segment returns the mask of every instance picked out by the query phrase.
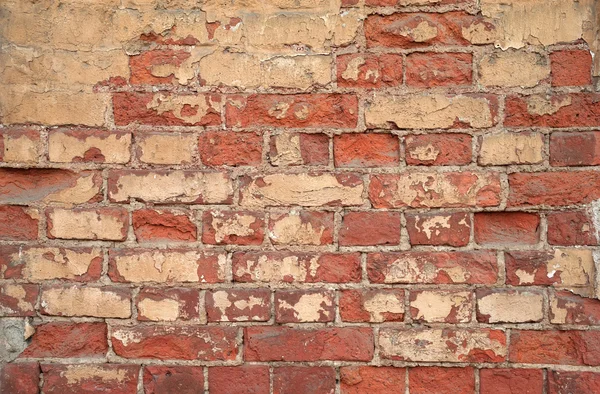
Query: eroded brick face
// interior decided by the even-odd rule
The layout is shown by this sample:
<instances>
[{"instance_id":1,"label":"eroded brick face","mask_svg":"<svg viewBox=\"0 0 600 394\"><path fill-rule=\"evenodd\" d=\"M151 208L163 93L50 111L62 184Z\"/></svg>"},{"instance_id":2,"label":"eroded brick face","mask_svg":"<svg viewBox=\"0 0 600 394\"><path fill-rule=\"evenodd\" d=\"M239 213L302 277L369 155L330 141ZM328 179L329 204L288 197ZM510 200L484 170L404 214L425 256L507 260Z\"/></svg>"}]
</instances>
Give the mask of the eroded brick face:
<instances>
[{"instance_id":1,"label":"eroded brick face","mask_svg":"<svg viewBox=\"0 0 600 394\"><path fill-rule=\"evenodd\" d=\"M75 0L50 1L0 0L0 321L0 393L233 394L600 394L600 27L597 0Z\"/></svg>"}]
</instances>

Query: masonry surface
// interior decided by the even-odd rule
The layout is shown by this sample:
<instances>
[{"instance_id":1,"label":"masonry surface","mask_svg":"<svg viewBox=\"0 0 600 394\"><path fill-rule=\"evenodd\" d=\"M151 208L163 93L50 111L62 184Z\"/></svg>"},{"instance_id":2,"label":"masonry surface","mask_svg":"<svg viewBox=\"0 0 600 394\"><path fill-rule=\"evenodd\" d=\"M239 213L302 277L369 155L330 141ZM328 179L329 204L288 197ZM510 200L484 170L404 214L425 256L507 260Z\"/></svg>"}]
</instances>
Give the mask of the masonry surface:
<instances>
[{"instance_id":1,"label":"masonry surface","mask_svg":"<svg viewBox=\"0 0 600 394\"><path fill-rule=\"evenodd\" d=\"M0 394L62 393L343 394L600 394L600 112L600 2L588 0L2 0L0 10Z\"/></svg>"}]
</instances>

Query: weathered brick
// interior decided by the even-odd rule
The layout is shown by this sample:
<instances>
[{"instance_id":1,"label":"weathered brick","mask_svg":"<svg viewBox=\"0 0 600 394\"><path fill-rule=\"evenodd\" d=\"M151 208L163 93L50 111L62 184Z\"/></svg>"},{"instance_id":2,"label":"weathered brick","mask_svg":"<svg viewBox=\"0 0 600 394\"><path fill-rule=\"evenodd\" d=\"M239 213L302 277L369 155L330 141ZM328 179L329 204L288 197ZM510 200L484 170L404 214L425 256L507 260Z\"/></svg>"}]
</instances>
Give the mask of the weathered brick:
<instances>
[{"instance_id":1,"label":"weathered brick","mask_svg":"<svg viewBox=\"0 0 600 394\"><path fill-rule=\"evenodd\" d=\"M385 359L422 362L505 362L507 352L505 332L499 330L481 329L441 329L425 328L399 329L388 328L379 330L379 344L381 357Z\"/></svg>"},{"instance_id":2,"label":"weathered brick","mask_svg":"<svg viewBox=\"0 0 600 394\"><path fill-rule=\"evenodd\" d=\"M550 309L549 314L550 322L554 324L591 325L600 325L600 301L596 299L585 298L567 291L558 291L551 294L550 301Z\"/></svg>"},{"instance_id":3,"label":"weathered brick","mask_svg":"<svg viewBox=\"0 0 600 394\"><path fill-rule=\"evenodd\" d=\"M141 133L136 136L137 147L136 152L137 156L141 162L151 164L167 165L188 164L194 163L194 157L196 153L196 139L194 135L188 134L173 134Z\"/></svg>"},{"instance_id":4,"label":"weathered brick","mask_svg":"<svg viewBox=\"0 0 600 394\"><path fill-rule=\"evenodd\" d=\"M371 211L367 212L349 212L344 215L339 233L339 243L341 246L372 245L398 245L400 242L401 217L399 212L386 212Z\"/></svg>"},{"instance_id":5,"label":"weathered brick","mask_svg":"<svg viewBox=\"0 0 600 394\"><path fill-rule=\"evenodd\" d=\"M60 169L34 169L0 168L0 204L25 204L37 202L53 202L69 204L76 204L99 201L101 197L102 178L99 173L92 171L85 171L77 172Z\"/></svg>"},{"instance_id":6,"label":"weathered brick","mask_svg":"<svg viewBox=\"0 0 600 394\"><path fill-rule=\"evenodd\" d=\"M409 381L409 389L411 394L458 394L475 392L475 375L473 367L456 368L434 367L417 367L408 369Z\"/></svg>"},{"instance_id":7,"label":"weathered brick","mask_svg":"<svg viewBox=\"0 0 600 394\"><path fill-rule=\"evenodd\" d=\"M185 70L181 67L184 62L190 58L191 54L184 50L155 50L143 52L137 55L129 57L129 65L131 70L130 83L134 85L153 85L172 84L178 80L184 85L190 83L194 78L193 69L189 70Z\"/></svg>"},{"instance_id":8,"label":"weathered brick","mask_svg":"<svg viewBox=\"0 0 600 394\"><path fill-rule=\"evenodd\" d=\"M539 133L530 133L526 132L516 133L509 133L503 132L494 134L486 134L481 138L481 142L478 161L479 165L500 165L523 164L537 164L543 162L544 141L543 136Z\"/></svg>"},{"instance_id":9,"label":"weathered brick","mask_svg":"<svg viewBox=\"0 0 600 394\"><path fill-rule=\"evenodd\" d=\"M518 363L533 364L552 364L596 366L600 365L600 333L596 331L556 331L512 330L510 340L510 351L509 361Z\"/></svg>"},{"instance_id":10,"label":"weathered brick","mask_svg":"<svg viewBox=\"0 0 600 394\"><path fill-rule=\"evenodd\" d=\"M481 284L492 284L496 282L498 274L498 268L495 254L487 251L478 251L474 252L417 252L395 253L372 253L367 256L367 270L370 281L374 283L399 283L454 284L458 283Z\"/></svg>"},{"instance_id":11,"label":"weathered brick","mask_svg":"<svg viewBox=\"0 0 600 394\"><path fill-rule=\"evenodd\" d=\"M422 291L411 291L410 296L410 311L413 321L432 323L470 323L473 310L473 296L471 292L467 291L420 290Z\"/></svg>"},{"instance_id":12,"label":"weathered brick","mask_svg":"<svg viewBox=\"0 0 600 394\"><path fill-rule=\"evenodd\" d=\"M133 199L160 204L166 203L228 204L232 201L233 188L232 183L227 173L222 172L166 171L127 170L129 171L110 171L108 182L108 193L110 201L123 203Z\"/></svg>"},{"instance_id":13,"label":"weathered brick","mask_svg":"<svg viewBox=\"0 0 600 394\"><path fill-rule=\"evenodd\" d=\"M506 98L506 115L504 125L511 127L571 127L600 126L600 95L593 93L575 93L571 94L562 94L550 96L533 95L527 96L510 96Z\"/></svg>"},{"instance_id":14,"label":"weathered brick","mask_svg":"<svg viewBox=\"0 0 600 394\"><path fill-rule=\"evenodd\" d=\"M165 210L141 209L133 212L132 217L133 227L137 242L152 242L187 241L192 242L197 240L197 228L190 217L190 213L185 211Z\"/></svg>"},{"instance_id":15,"label":"weathered brick","mask_svg":"<svg viewBox=\"0 0 600 394\"><path fill-rule=\"evenodd\" d=\"M319 290L282 290L275 293L275 318L278 323L330 322L334 320L335 314L335 295L333 291Z\"/></svg>"},{"instance_id":16,"label":"weathered brick","mask_svg":"<svg viewBox=\"0 0 600 394\"><path fill-rule=\"evenodd\" d=\"M336 66L337 72L337 84L339 87L362 88L371 88L392 87L401 85L403 78L402 73L403 63L402 56L398 54L345 54L336 57L337 62Z\"/></svg>"},{"instance_id":17,"label":"weathered brick","mask_svg":"<svg viewBox=\"0 0 600 394\"><path fill-rule=\"evenodd\" d=\"M130 158L130 148L132 140L131 134L127 133L111 131L79 129L81 130L58 129L50 132L48 138L48 148L49 160L53 162L65 163L84 162L111 163L124 164L129 162Z\"/></svg>"},{"instance_id":18,"label":"weathered brick","mask_svg":"<svg viewBox=\"0 0 600 394\"><path fill-rule=\"evenodd\" d=\"M39 213L37 209L18 206L7 206L0 205L0 239L5 240L13 240L17 241L30 240L35 240L38 236L38 229Z\"/></svg>"},{"instance_id":19,"label":"weathered brick","mask_svg":"<svg viewBox=\"0 0 600 394\"><path fill-rule=\"evenodd\" d=\"M269 223L269 237L274 244L309 245L322 245L333 243L334 221L334 216L332 212L328 212L308 211L304 210L300 211L293 210L288 213L278 214L271 213Z\"/></svg>"},{"instance_id":20,"label":"weathered brick","mask_svg":"<svg viewBox=\"0 0 600 394\"><path fill-rule=\"evenodd\" d=\"M550 77L550 63L547 57L542 54L538 53L521 50L511 50L509 51L497 51L483 56L479 64L479 83L484 86L515 87L531 88L536 86Z\"/></svg>"},{"instance_id":21,"label":"weathered brick","mask_svg":"<svg viewBox=\"0 0 600 394\"><path fill-rule=\"evenodd\" d=\"M203 228L202 242L209 244L227 244L250 245L259 245L263 243L264 235L264 214L258 212L238 211L222 211L213 210L209 211L205 211L202 216Z\"/></svg>"},{"instance_id":22,"label":"weathered brick","mask_svg":"<svg viewBox=\"0 0 600 394\"><path fill-rule=\"evenodd\" d=\"M226 126L233 127L266 126L296 128L311 128L318 127L341 128L353 128L357 125L358 113L358 101L355 95L325 94L275 95L263 94L264 95L235 96L228 99L226 105Z\"/></svg>"},{"instance_id":23,"label":"weathered brick","mask_svg":"<svg viewBox=\"0 0 600 394\"><path fill-rule=\"evenodd\" d=\"M99 392L105 391L114 394L132 394L137 392L137 385L140 366L136 365L110 364L78 364L74 365L54 364L42 364L42 370L44 378L44 383L42 388L44 393L69 394L77 394Z\"/></svg>"},{"instance_id":24,"label":"weathered brick","mask_svg":"<svg viewBox=\"0 0 600 394\"><path fill-rule=\"evenodd\" d=\"M268 393L270 385L270 374L268 366L256 365L245 365L247 366L225 367L211 367L208 371L208 379L210 392L216 394L241 394Z\"/></svg>"},{"instance_id":25,"label":"weathered brick","mask_svg":"<svg viewBox=\"0 0 600 394\"><path fill-rule=\"evenodd\" d=\"M35 309L39 291L38 285L29 284L9 283L0 284L0 317L21 316L36 316Z\"/></svg>"},{"instance_id":26,"label":"weathered brick","mask_svg":"<svg viewBox=\"0 0 600 394\"><path fill-rule=\"evenodd\" d=\"M322 360L345 361L369 361L373 358L374 347L372 328L356 327L309 329L300 329L285 327L247 327L244 334L246 346L245 361L318 361Z\"/></svg>"},{"instance_id":27,"label":"weathered brick","mask_svg":"<svg viewBox=\"0 0 600 394\"><path fill-rule=\"evenodd\" d=\"M544 381L543 370L539 369L516 369L500 368L496 369L480 369L480 394L512 394L516 392L532 394L542 394L544 391Z\"/></svg>"},{"instance_id":28,"label":"weathered brick","mask_svg":"<svg viewBox=\"0 0 600 394\"><path fill-rule=\"evenodd\" d=\"M147 93L122 92L113 94L113 108L115 124L121 126L136 124L162 126L216 126L221 124L221 97L217 95L198 94L194 95L169 93Z\"/></svg>"},{"instance_id":29,"label":"weathered brick","mask_svg":"<svg viewBox=\"0 0 600 394\"><path fill-rule=\"evenodd\" d=\"M100 249L94 248L31 247L0 246L0 277L7 279L23 279L33 282L55 279L66 279L81 282L94 281L100 279L103 258Z\"/></svg>"},{"instance_id":30,"label":"weathered brick","mask_svg":"<svg viewBox=\"0 0 600 394\"><path fill-rule=\"evenodd\" d=\"M540 234L540 218L538 214L521 212L481 212L474 215L474 232L475 242L481 245L492 245L496 244L505 245L534 244L538 243Z\"/></svg>"},{"instance_id":31,"label":"weathered brick","mask_svg":"<svg viewBox=\"0 0 600 394\"><path fill-rule=\"evenodd\" d=\"M571 371L549 371L548 376L548 380L549 394L589 393L594 393L600 391L600 374L595 372Z\"/></svg>"},{"instance_id":32,"label":"weathered brick","mask_svg":"<svg viewBox=\"0 0 600 394\"><path fill-rule=\"evenodd\" d=\"M8 393L31 394L36 394L40 391L38 387L39 383L40 367L37 362L29 362L27 363L11 363L4 364L0 370L0 387Z\"/></svg>"},{"instance_id":33,"label":"weathered brick","mask_svg":"<svg viewBox=\"0 0 600 394\"><path fill-rule=\"evenodd\" d=\"M199 150L202 163L208 166L231 166L260 165L262 158L262 147L263 143L261 134L227 131L203 132L199 138Z\"/></svg>"},{"instance_id":34,"label":"weathered brick","mask_svg":"<svg viewBox=\"0 0 600 394\"><path fill-rule=\"evenodd\" d=\"M276 367L273 371L273 394L289 394L304 393L308 394L313 393L334 393L336 385L336 372L334 368L326 366L306 367L298 366L300 367L291 366L293 367Z\"/></svg>"},{"instance_id":35,"label":"weathered brick","mask_svg":"<svg viewBox=\"0 0 600 394\"><path fill-rule=\"evenodd\" d=\"M204 372L203 367L197 366L145 366L143 375L144 389L146 394L155 394L172 393L176 392L190 394L199 394L204 391Z\"/></svg>"},{"instance_id":36,"label":"weathered brick","mask_svg":"<svg viewBox=\"0 0 600 394\"><path fill-rule=\"evenodd\" d=\"M572 172L561 171L557 172L521 173L514 173L509 175L509 187L508 206L538 205L553 206L561 206L577 204L584 204L600 198L600 173L593 171L584 171Z\"/></svg>"},{"instance_id":37,"label":"weathered brick","mask_svg":"<svg viewBox=\"0 0 600 394\"><path fill-rule=\"evenodd\" d=\"M136 297L137 319L141 321L165 321L188 320L199 318L199 291L194 289L182 288L143 288Z\"/></svg>"},{"instance_id":38,"label":"weathered brick","mask_svg":"<svg viewBox=\"0 0 600 394\"><path fill-rule=\"evenodd\" d=\"M443 207L487 207L500 205L500 181L498 173L452 172L445 173L425 172L418 173L384 174L371 176L369 192L369 198L375 208L424 207L432 208Z\"/></svg>"},{"instance_id":39,"label":"weathered brick","mask_svg":"<svg viewBox=\"0 0 600 394\"><path fill-rule=\"evenodd\" d=\"M294 205L311 207L316 206L346 206L359 205L363 203L362 195L364 187L362 178L355 174L343 173L303 173L301 174L271 174L263 176L246 176L241 178L240 193L240 205L254 207L277 206L287 206Z\"/></svg>"},{"instance_id":40,"label":"weathered brick","mask_svg":"<svg viewBox=\"0 0 600 394\"><path fill-rule=\"evenodd\" d=\"M42 147L39 132L34 130L24 129L15 129L9 128L0 130L0 161L11 163L38 163L42 152Z\"/></svg>"},{"instance_id":41,"label":"weathered brick","mask_svg":"<svg viewBox=\"0 0 600 394\"><path fill-rule=\"evenodd\" d=\"M384 367L358 366L349 366L340 368L340 389L341 394L359 394L367 392L375 392L379 394L392 394L404 392L405 388L406 372L406 368Z\"/></svg>"},{"instance_id":42,"label":"weathered brick","mask_svg":"<svg viewBox=\"0 0 600 394\"><path fill-rule=\"evenodd\" d=\"M550 53L552 81L552 86L583 86L592 84L591 74L592 64L592 57L589 50L561 50Z\"/></svg>"},{"instance_id":43,"label":"weathered brick","mask_svg":"<svg viewBox=\"0 0 600 394\"><path fill-rule=\"evenodd\" d=\"M67 316L82 316L116 318L129 318L131 315L131 293L129 289L112 287L89 287L67 286L54 286L43 288L41 292L41 312L46 315Z\"/></svg>"},{"instance_id":44,"label":"weathered brick","mask_svg":"<svg viewBox=\"0 0 600 394\"><path fill-rule=\"evenodd\" d=\"M581 132L571 133L556 132L551 134L550 139L550 164L553 166L575 166L600 165L600 132Z\"/></svg>"},{"instance_id":45,"label":"weathered brick","mask_svg":"<svg viewBox=\"0 0 600 394\"><path fill-rule=\"evenodd\" d=\"M107 334L107 325L104 323L82 323L60 322L51 322L35 326L35 332L28 347L21 353L21 357L28 358L35 358L54 357L58 358L91 357L104 357L108 351Z\"/></svg>"},{"instance_id":46,"label":"weathered brick","mask_svg":"<svg viewBox=\"0 0 600 394\"><path fill-rule=\"evenodd\" d=\"M94 240L102 240L123 241L127 238L127 234L129 226L129 218L128 213L125 209L117 208L77 209L59 209L57 208L46 211L48 238Z\"/></svg>"},{"instance_id":47,"label":"weathered brick","mask_svg":"<svg viewBox=\"0 0 600 394\"><path fill-rule=\"evenodd\" d=\"M236 290L225 289L221 290L214 290L206 293L205 297L206 305L206 310L209 322L230 321L266 321L270 319L271 315L271 308L270 291L267 289L238 289Z\"/></svg>"},{"instance_id":48,"label":"weathered brick","mask_svg":"<svg viewBox=\"0 0 600 394\"><path fill-rule=\"evenodd\" d=\"M273 166L286 166L309 165L313 166L320 165L327 165L329 161L329 138L326 134L291 133L287 131L277 135L271 136L269 156L270 162Z\"/></svg>"},{"instance_id":49,"label":"weathered brick","mask_svg":"<svg viewBox=\"0 0 600 394\"><path fill-rule=\"evenodd\" d=\"M447 134L443 133L437 134L410 135L405 137L405 157L407 165L465 165L471 163L472 157L472 138L470 135L457 133Z\"/></svg>"},{"instance_id":50,"label":"weathered brick","mask_svg":"<svg viewBox=\"0 0 600 394\"><path fill-rule=\"evenodd\" d=\"M391 321L403 321L404 315L404 291L400 289L362 290L357 290L351 289L342 291L340 296L339 307L340 315L343 321L352 322L373 322L377 323Z\"/></svg>"},{"instance_id":51,"label":"weathered brick","mask_svg":"<svg viewBox=\"0 0 600 394\"><path fill-rule=\"evenodd\" d=\"M544 316L544 298L542 292L535 290L517 290L491 289L479 288L476 293L477 295L477 318L479 322L490 323L514 323L537 322L541 321Z\"/></svg>"},{"instance_id":52,"label":"weathered brick","mask_svg":"<svg viewBox=\"0 0 600 394\"><path fill-rule=\"evenodd\" d=\"M589 215L584 211L571 211L569 212L549 212L547 215L548 231L547 236L549 245L562 245L566 246L581 245L598 245L595 226Z\"/></svg>"},{"instance_id":53,"label":"weathered brick","mask_svg":"<svg viewBox=\"0 0 600 394\"><path fill-rule=\"evenodd\" d=\"M406 64L406 84L413 87L428 88L442 86L451 86L468 85L472 84L472 68L473 58L472 54L466 53L438 53L417 52L408 54Z\"/></svg>"},{"instance_id":54,"label":"weathered brick","mask_svg":"<svg viewBox=\"0 0 600 394\"><path fill-rule=\"evenodd\" d=\"M322 255L303 253L295 253L283 251L275 252L237 252L233 254L233 277L236 282L258 282L275 283L279 282L294 283L315 283L322 282L335 283L358 282L361 277L359 253L338 254L328 253Z\"/></svg>"},{"instance_id":55,"label":"weathered brick","mask_svg":"<svg viewBox=\"0 0 600 394\"><path fill-rule=\"evenodd\" d=\"M440 213L410 214L405 214L406 222L406 227L408 232L411 245L433 245L466 246L469 241L471 225L470 215L467 213L454 213L450 214Z\"/></svg>"},{"instance_id":56,"label":"weathered brick","mask_svg":"<svg viewBox=\"0 0 600 394\"><path fill-rule=\"evenodd\" d=\"M334 136L334 162L336 167L393 167L399 165L399 140L397 136L390 134L362 134L348 133Z\"/></svg>"},{"instance_id":57,"label":"weathered brick","mask_svg":"<svg viewBox=\"0 0 600 394\"><path fill-rule=\"evenodd\" d=\"M167 359L182 360L192 360L213 361L234 360L238 351L236 340L237 328L229 327L175 326L163 326L151 325L130 327L122 326L116 326L112 328L111 340L114 352L119 356L126 358L146 358L163 360Z\"/></svg>"},{"instance_id":58,"label":"weathered brick","mask_svg":"<svg viewBox=\"0 0 600 394\"><path fill-rule=\"evenodd\" d=\"M217 254L200 252L196 250L175 249L163 250L139 249L115 249L109 251L109 270L108 274L112 281L137 283L148 282L160 282L165 283L186 282L215 283L224 281L226 258L225 254Z\"/></svg>"}]
</instances>

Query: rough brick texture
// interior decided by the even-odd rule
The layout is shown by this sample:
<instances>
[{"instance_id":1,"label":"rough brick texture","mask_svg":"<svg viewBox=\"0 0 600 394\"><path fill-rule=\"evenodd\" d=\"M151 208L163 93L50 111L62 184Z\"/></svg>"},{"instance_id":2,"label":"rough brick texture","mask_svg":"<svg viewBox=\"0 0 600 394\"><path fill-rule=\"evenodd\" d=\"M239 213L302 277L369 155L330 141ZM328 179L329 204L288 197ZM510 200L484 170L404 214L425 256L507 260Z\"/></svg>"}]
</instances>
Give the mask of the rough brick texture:
<instances>
[{"instance_id":1,"label":"rough brick texture","mask_svg":"<svg viewBox=\"0 0 600 394\"><path fill-rule=\"evenodd\" d=\"M599 0L0 0L0 369L0 393L235 394L600 394L600 18Z\"/></svg>"}]
</instances>

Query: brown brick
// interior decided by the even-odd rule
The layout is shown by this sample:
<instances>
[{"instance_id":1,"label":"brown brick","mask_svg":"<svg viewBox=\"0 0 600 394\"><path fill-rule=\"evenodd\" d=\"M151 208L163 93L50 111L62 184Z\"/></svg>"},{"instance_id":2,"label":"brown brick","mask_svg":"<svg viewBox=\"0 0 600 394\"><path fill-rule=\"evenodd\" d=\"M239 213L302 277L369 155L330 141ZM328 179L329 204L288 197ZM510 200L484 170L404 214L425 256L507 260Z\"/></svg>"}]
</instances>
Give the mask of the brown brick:
<instances>
[{"instance_id":1,"label":"brown brick","mask_svg":"<svg viewBox=\"0 0 600 394\"><path fill-rule=\"evenodd\" d=\"M458 133L454 134L437 133L435 134L409 135L405 137L405 146L406 163L409 165L465 165L470 163L472 159L472 136Z\"/></svg>"},{"instance_id":2,"label":"brown brick","mask_svg":"<svg viewBox=\"0 0 600 394\"><path fill-rule=\"evenodd\" d=\"M434 245L465 246L469 243L471 224L470 214L466 213L457 213L447 214L441 213L409 214L405 214L406 222L406 227L408 232L411 245Z\"/></svg>"},{"instance_id":3,"label":"brown brick","mask_svg":"<svg viewBox=\"0 0 600 394\"><path fill-rule=\"evenodd\" d=\"M379 394L393 394L405 391L406 372L406 368L384 367L358 366L348 366L340 368L340 374L341 382L340 386L342 394L361 394L367 392L375 392Z\"/></svg>"},{"instance_id":4,"label":"brown brick","mask_svg":"<svg viewBox=\"0 0 600 394\"><path fill-rule=\"evenodd\" d=\"M407 55L406 70L406 84L413 87L428 88L440 86L453 86L468 85L472 84L472 54L464 53L438 53L417 52Z\"/></svg>"},{"instance_id":5,"label":"brown brick","mask_svg":"<svg viewBox=\"0 0 600 394\"><path fill-rule=\"evenodd\" d=\"M145 366L143 375L144 389L146 394L157 394L177 392L184 393L195 394L204 391L204 368L199 366Z\"/></svg>"},{"instance_id":6,"label":"brown brick","mask_svg":"<svg viewBox=\"0 0 600 394\"><path fill-rule=\"evenodd\" d=\"M598 245L595 226L588 213L583 211L550 212L547 214L548 230L548 243L552 245L563 245L567 246L578 245Z\"/></svg>"},{"instance_id":7,"label":"brown brick","mask_svg":"<svg viewBox=\"0 0 600 394\"><path fill-rule=\"evenodd\" d=\"M268 366L256 365L247 366L227 367L211 367L208 371L208 379L210 392L216 394L241 394L268 393L270 384L270 375Z\"/></svg>"},{"instance_id":8,"label":"brown brick","mask_svg":"<svg viewBox=\"0 0 600 394\"><path fill-rule=\"evenodd\" d=\"M452 394L469 393L475 391L475 375L473 367L455 368L433 367L416 367L408 369L409 379L409 389L412 394Z\"/></svg>"},{"instance_id":9,"label":"brown brick","mask_svg":"<svg viewBox=\"0 0 600 394\"><path fill-rule=\"evenodd\" d=\"M397 136L390 134L360 134L348 133L346 134L338 135L334 137L334 162L336 167L392 167L399 165L399 141Z\"/></svg>"},{"instance_id":10,"label":"brown brick","mask_svg":"<svg viewBox=\"0 0 600 394\"><path fill-rule=\"evenodd\" d=\"M137 210L132 213L134 233L138 242L150 242L187 241L192 242L197 240L197 230L196 226L192 221L190 213L183 211L146 209Z\"/></svg>"},{"instance_id":11,"label":"brown brick","mask_svg":"<svg viewBox=\"0 0 600 394\"><path fill-rule=\"evenodd\" d=\"M276 367L273 371L273 394L320 393L334 393L336 385L336 372L334 368L326 366L320 367L306 367L300 366L298 367L293 366L289 367Z\"/></svg>"},{"instance_id":12,"label":"brown brick","mask_svg":"<svg viewBox=\"0 0 600 394\"><path fill-rule=\"evenodd\" d=\"M551 134L550 139L550 164L553 166L577 166L600 165L600 132L580 132L574 133L556 132Z\"/></svg>"},{"instance_id":13,"label":"brown brick","mask_svg":"<svg viewBox=\"0 0 600 394\"><path fill-rule=\"evenodd\" d=\"M502 245L535 244L539 241L540 225L540 219L537 214L520 212L488 212L486 213L475 213L474 218L474 228L475 242L481 245L489 245L498 244Z\"/></svg>"},{"instance_id":14,"label":"brown brick","mask_svg":"<svg viewBox=\"0 0 600 394\"><path fill-rule=\"evenodd\" d=\"M222 131L215 132L205 132L200 135L199 140L199 150L202 163L208 166L231 166L260 165L262 158L262 147L263 143L261 134L240 132Z\"/></svg>"},{"instance_id":15,"label":"brown brick","mask_svg":"<svg viewBox=\"0 0 600 394\"><path fill-rule=\"evenodd\" d=\"M600 333L596 331L554 331L514 330L511 333L510 344L510 355L509 360L516 363L577 365L596 366L600 365L600 349L598 346L600 339Z\"/></svg>"},{"instance_id":16,"label":"brown brick","mask_svg":"<svg viewBox=\"0 0 600 394\"><path fill-rule=\"evenodd\" d=\"M535 394L542 394L544 391L544 381L543 370L539 369L516 369L500 368L496 369L480 369L480 394L511 394L517 392Z\"/></svg>"},{"instance_id":17,"label":"brown brick","mask_svg":"<svg viewBox=\"0 0 600 394\"><path fill-rule=\"evenodd\" d=\"M583 86L592 84L591 74L592 64L592 57L589 50L562 50L560 51L555 51L550 54L550 58L552 71L552 86Z\"/></svg>"},{"instance_id":18,"label":"brown brick","mask_svg":"<svg viewBox=\"0 0 600 394\"><path fill-rule=\"evenodd\" d=\"M339 243L341 246L370 245L398 245L400 241L401 218L399 212L384 212L370 211L368 212L349 212L344 215L341 227L339 233Z\"/></svg>"}]
</instances>

